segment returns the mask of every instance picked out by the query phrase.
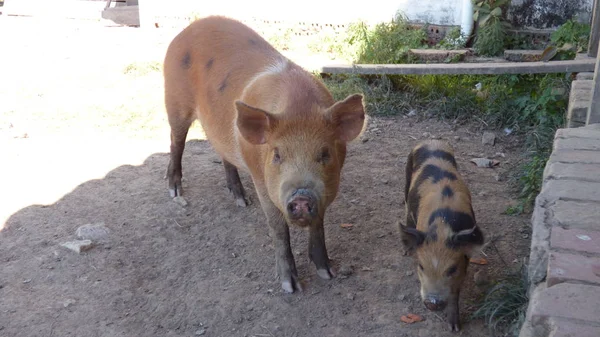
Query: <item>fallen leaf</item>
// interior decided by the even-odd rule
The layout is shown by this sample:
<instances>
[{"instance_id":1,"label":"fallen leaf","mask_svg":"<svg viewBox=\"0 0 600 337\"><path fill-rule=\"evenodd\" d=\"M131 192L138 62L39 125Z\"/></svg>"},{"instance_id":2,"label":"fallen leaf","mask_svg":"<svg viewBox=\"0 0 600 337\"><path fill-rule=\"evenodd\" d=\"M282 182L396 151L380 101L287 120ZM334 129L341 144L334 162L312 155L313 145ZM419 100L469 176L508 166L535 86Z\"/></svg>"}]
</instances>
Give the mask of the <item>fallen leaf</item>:
<instances>
[{"instance_id":1,"label":"fallen leaf","mask_svg":"<svg viewBox=\"0 0 600 337\"><path fill-rule=\"evenodd\" d=\"M353 227L353 225L348 223L341 224L341 227L344 228L348 228Z\"/></svg>"},{"instance_id":2,"label":"fallen leaf","mask_svg":"<svg viewBox=\"0 0 600 337\"><path fill-rule=\"evenodd\" d=\"M400 320L405 323L411 324L416 322L420 322L424 320L422 316L415 314L409 314L401 316Z\"/></svg>"},{"instance_id":3,"label":"fallen leaf","mask_svg":"<svg viewBox=\"0 0 600 337\"><path fill-rule=\"evenodd\" d=\"M470 261L470 263L478 264L480 265L484 265L488 264L488 263L487 259L483 258L471 258Z\"/></svg>"}]
</instances>

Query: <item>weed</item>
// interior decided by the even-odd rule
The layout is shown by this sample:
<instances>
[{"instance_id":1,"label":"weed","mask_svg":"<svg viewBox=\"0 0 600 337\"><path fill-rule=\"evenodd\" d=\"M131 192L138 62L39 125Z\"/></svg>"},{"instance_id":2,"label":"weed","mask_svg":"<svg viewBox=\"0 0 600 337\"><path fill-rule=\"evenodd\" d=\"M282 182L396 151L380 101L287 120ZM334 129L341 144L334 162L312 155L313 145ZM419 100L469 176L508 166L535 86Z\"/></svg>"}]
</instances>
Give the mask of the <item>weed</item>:
<instances>
[{"instance_id":1,"label":"weed","mask_svg":"<svg viewBox=\"0 0 600 337\"><path fill-rule=\"evenodd\" d=\"M555 31L551 34L551 43L558 48L563 47L567 44L571 45L579 52L587 50L588 46L590 31L590 24L583 24L573 20L569 20L562 25Z\"/></svg>"},{"instance_id":2,"label":"weed","mask_svg":"<svg viewBox=\"0 0 600 337\"><path fill-rule=\"evenodd\" d=\"M472 318L483 318L491 332L495 336L495 332L502 331L512 336L518 336L521 325L524 321L529 299L528 294L529 284L525 265L520 271L509 275L504 279L493 286L487 291L482 303L480 307L472 314Z\"/></svg>"},{"instance_id":3,"label":"weed","mask_svg":"<svg viewBox=\"0 0 600 337\"><path fill-rule=\"evenodd\" d=\"M358 22L349 26L348 35L348 44L356 48L357 52L356 59L356 63L384 64L407 63L410 61L408 50L412 48L420 48L424 47L427 37L426 28L416 29L407 24L407 20L404 16L397 14L394 20L388 23L379 23L372 30L363 22Z\"/></svg>"},{"instance_id":4,"label":"weed","mask_svg":"<svg viewBox=\"0 0 600 337\"><path fill-rule=\"evenodd\" d=\"M446 33L444 37L436 46L436 48L444 49L448 50L452 50L464 48L467 40L467 38L461 31L460 27L454 27Z\"/></svg>"},{"instance_id":5,"label":"weed","mask_svg":"<svg viewBox=\"0 0 600 337\"><path fill-rule=\"evenodd\" d=\"M490 56L496 56L503 52L506 35L506 30L511 26L505 21L503 16L505 12L503 8L509 4L511 0L486 0L475 2L474 9L474 15L473 19L477 22L479 28L476 34L474 45L476 52L481 55Z\"/></svg>"}]
</instances>

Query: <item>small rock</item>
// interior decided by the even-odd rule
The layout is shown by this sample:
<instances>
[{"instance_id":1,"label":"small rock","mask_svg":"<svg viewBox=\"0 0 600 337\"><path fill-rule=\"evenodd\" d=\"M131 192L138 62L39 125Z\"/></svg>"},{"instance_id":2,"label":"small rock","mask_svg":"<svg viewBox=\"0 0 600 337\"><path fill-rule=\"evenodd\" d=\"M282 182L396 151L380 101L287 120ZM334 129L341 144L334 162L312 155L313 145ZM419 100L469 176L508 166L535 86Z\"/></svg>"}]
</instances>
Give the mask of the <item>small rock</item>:
<instances>
[{"instance_id":1,"label":"small rock","mask_svg":"<svg viewBox=\"0 0 600 337\"><path fill-rule=\"evenodd\" d=\"M63 307L67 308L68 307L76 303L76 301L72 299L68 299L63 302Z\"/></svg>"},{"instance_id":2,"label":"small rock","mask_svg":"<svg viewBox=\"0 0 600 337\"><path fill-rule=\"evenodd\" d=\"M223 162L221 160L217 159L213 159L212 162L216 164L220 164Z\"/></svg>"},{"instance_id":3,"label":"small rock","mask_svg":"<svg viewBox=\"0 0 600 337\"><path fill-rule=\"evenodd\" d=\"M495 143L496 136L495 135L493 132L484 132L482 138L482 144L485 145L489 145L493 146Z\"/></svg>"},{"instance_id":4,"label":"small rock","mask_svg":"<svg viewBox=\"0 0 600 337\"><path fill-rule=\"evenodd\" d=\"M388 184L389 182L389 180L387 179L383 179L381 182L384 184Z\"/></svg>"},{"instance_id":5,"label":"small rock","mask_svg":"<svg viewBox=\"0 0 600 337\"><path fill-rule=\"evenodd\" d=\"M346 298L350 300L354 300L355 296L353 293L348 293L346 296Z\"/></svg>"},{"instance_id":6,"label":"small rock","mask_svg":"<svg viewBox=\"0 0 600 337\"><path fill-rule=\"evenodd\" d=\"M529 234L523 234L522 238L523 236L523 239L528 239L529 238Z\"/></svg>"},{"instance_id":7,"label":"small rock","mask_svg":"<svg viewBox=\"0 0 600 337\"><path fill-rule=\"evenodd\" d=\"M476 164L477 167L484 168L491 168L491 167L499 165L500 162L496 160L491 160L487 158L474 158L470 160L472 163Z\"/></svg>"},{"instance_id":8,"label":"small rock","mask_svg":"<svg viewBox=\"0 0 600 337\"><path fill-rule=\"evenodd\" d=\"M412 110L405 116L410 117L416 116L416 111L414 110Z\"/></svg>"},{"instance_id":9,"label":"small rock","mask_svg":"<svg viewBox=\"0 0 600 337\"><path fill-rule=\"evenodd\" d=\"M502 181L502 177L498 174L495 175L495 180L498 182Z\"/></svg>"},{"instance_id":10,"label":"small rock","mask_svg":"<svg viewBox=\"0 0 600 337\"><path fill-rule=\"evenodd\" d=\"M413 275L413 271L407 271L406 274L406 276L412 276Z\"/></svg>"},{"instance_id":11,"label":"small rock","mask_svg":"<svg viewBox=\"0 0 600 337\"><path fill-rule=\"evenodd\" d=\"M431 139L438 140L442 138L441 136L435 135L432 134L430 137Z\"/></svg>"},{"instance_id":12,"label":"small rock","mask_svg":"<svg viewBox=\"0 0 600 337\"><path fill-rule=\"evenodd\" d=\"M505 154L501 152L496 152L495 155L495 157L498 157L505 158Z\"/></svg>"},{"instance_id":13,"label":"small rock","mask_svg":"<svg viewBox=\"0 0 600 337\"><path fill-rule=\"evenodd\" d=\"M31 279L27 279L22 282L25 284L30 283L32 280Z\"/></svg>"},{"instance_id":14,"label":"small rock","mask_svg":"<svg viewBox=\"0 0 600 337\"><path fill-rule=\"evenodd\" d=\"M60 245L63 247L73 251L77 253L82 253L80 252L86 251L92 248L93 244L91 240L77 240L75 241L71 241L63 243Z\"/></svg>"},{"instance_id":15,"label":"small rock","mask_svg":"<svg viewBox=\"0 0 600 337\"><path fill-rule=\"evenodd\" d=\"M423 138L427 138L431 137L431 133L428 132L424 132L422 135Z\"/></svg>"},{"instance_id":16,"label":"small rock","mask_svg":"<svg viewBox=\"0 0 600 337\"><path fill-rule=\"evenodd\" d=\"M197 330L196 329L195 334L196 336L200 336L205 334L206 332L207 331L203 328L201 328Z\"/></svg>"},{"instance_id":17,"label":"small rock","mask_svg":"<svg viewBox=\"0 0 600 337\"><path fill-rule=\"evenodd\" d=\"M397 296L398 300L403 301L407 300L406 299L406 295L404 294L400 294Z\"/></svg>"},{"instance_id":18,"label":"small rock","mask_svg":"<svg viewBox=\"0 0 600 337\"><path fill-rule=\"evenodd\" d=\"M110 232L108 228L102 223L98 223L96 224L88 224L81 226L77 229L76 234L77 238L81 240L90 240L94 242L105 242L108 240L108 236Z\"/></svg>"},{"instance_id":19,"label":"small rock","mask_svg":"<svg viewBox=\"0 0 600 337\"><path fill-rule=\"evenodd\" d=\"M345 276L349 276L353 274L353 267L349 265L342 265L338 271L340 275Z\"/></svg>"},{"instance_id":20,"label":"small rock","mask_svg":"<svg viewBox=\"0 0 600 337\"><path fill-rule=\"evenodd\" d=\"M363 137L361 141L363 142L361 143L365 143L369 141L369 138L365 137L364 138Z\"/></svg>"},{"instance_id":21,"label":"small rock","mask_svg":"<svg viewBox=\"0 0 600 337\"><path fill-rule=\"evenodd\" d=\"M482 197L486 196L487 193L484 191L482 191L477 194Z\"/></svg>"},{"instance_id":22,"label":"small rock","mask_svg":"<svg viewBox=\"0 0 600 337\"><path fill-rule=\"evenodd\" d=\"M181 196L177 196L173 198L173 201L180 205L180 206L185 207L188 205L187 201Z\"/></svg>"},{"instance_id":23,"label":"small rock","mask_svg":"<svg viewBox=\"0 0 600 337\"><path fill-rule=\"evenodd\" d=\"M461 137L460 139L460 136L455 136L453 137L455 141L460 141Z\"/></svg>"}]
</instances>

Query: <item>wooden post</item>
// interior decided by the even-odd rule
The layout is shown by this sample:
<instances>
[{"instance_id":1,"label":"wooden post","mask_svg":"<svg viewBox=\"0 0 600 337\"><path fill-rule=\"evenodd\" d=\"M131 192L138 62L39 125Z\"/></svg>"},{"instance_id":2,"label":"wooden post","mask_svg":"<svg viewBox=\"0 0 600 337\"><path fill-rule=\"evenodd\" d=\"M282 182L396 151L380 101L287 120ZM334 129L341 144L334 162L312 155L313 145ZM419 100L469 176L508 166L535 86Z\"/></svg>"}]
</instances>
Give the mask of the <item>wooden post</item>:
<instances>
[{"instance_id":1,"label":"wooden post","mask_svg":"<svg viewBox=\"0 0 600 337\"><path fill-rule=\"evenodd\" d=\"M595 69L593 82L592 89L592 98L588 113L586 125L600 123L600 53L597 53Z\"/></svg>"},{"instance_id":2,"label":"wooden post","mask_svg":"<svg viewBox=\"0 0 600 337\"><path fill-rule=\"evenodd\" d=\"M592 12L591 30L590 35L588 50L588 56L592 57L596 57L598 53L598 49L600 38L600 0L594 0Z\"/></svg>"}]
</instances>

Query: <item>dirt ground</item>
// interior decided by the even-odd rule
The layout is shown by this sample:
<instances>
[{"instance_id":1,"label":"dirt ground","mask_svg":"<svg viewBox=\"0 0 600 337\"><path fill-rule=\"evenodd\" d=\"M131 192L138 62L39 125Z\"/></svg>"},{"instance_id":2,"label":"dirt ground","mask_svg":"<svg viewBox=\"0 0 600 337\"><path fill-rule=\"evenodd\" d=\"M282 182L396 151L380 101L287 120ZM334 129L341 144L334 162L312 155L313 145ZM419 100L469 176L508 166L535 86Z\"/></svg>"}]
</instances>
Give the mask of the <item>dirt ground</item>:
<instances>
[{"instance_id":1,"label":"dirt ground","mask_svg":"<svg viewBox=\"0 0 600 337\"><path fill-rule=\"evenodd\" d=\"M326 243L335 267L352 270L330 281L320 280L307 256L307 233L292 229L292 246L305 291L297 294L283 294L275 277L274 251L265 220L247 173L241 175L252 205L239 209L226 191L223 166L198 127L190 136L183 160L185 197L189 204L184 207L169 199L164 175L168 159L168 129L162 105L162 84L160 71L128 71L132 64L161 61L170 32L161 40L133 33L131 28L65 25L51 29L28 19L2 19L0 31L19 31L18 37L3 39L4 74L0 83L0 159L4 191L0 213L0 336L452 336L441 315L426 311L418 296L419 285L412 259L402 256L396 219L404 219L403 192L406 155L419 140L433 136L448 140L455 148L459 167L474 196L474 211L486 237L496 239L484 249L489 265L471 265L461 299L463 329L459 336L489 336L482 320L467 320L482 292L473 284L473 273L483 269L492 280L499 280L506 271L517 266L528 253L529 217L502 214L512 201L505 177L519 156L519 139L499 133L496 146L481 145L481 132L470 125L460 126L402 116L370 119L364 138L350 145L339 194L326 215ZM103 223L110 231L108 241L78 255L59 244L75 239L76 228L89 223ZM496 168L478 168L469 162L472 157L491 156L503 153ZM400 321L400 316L409 313L424 315L425 321L408 325Z\"/></svg>"}]
</instances>

